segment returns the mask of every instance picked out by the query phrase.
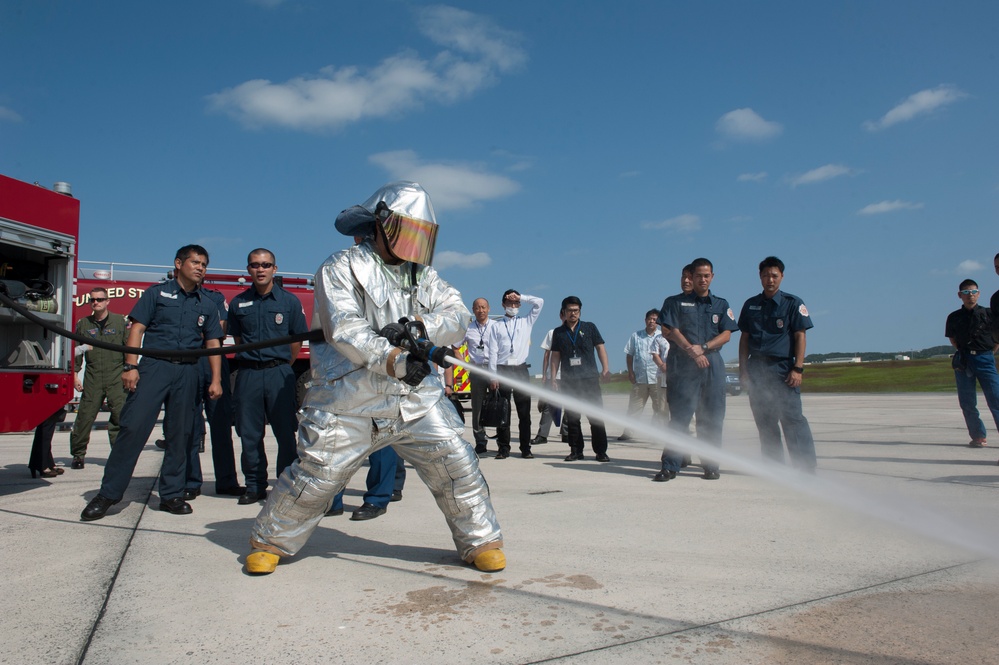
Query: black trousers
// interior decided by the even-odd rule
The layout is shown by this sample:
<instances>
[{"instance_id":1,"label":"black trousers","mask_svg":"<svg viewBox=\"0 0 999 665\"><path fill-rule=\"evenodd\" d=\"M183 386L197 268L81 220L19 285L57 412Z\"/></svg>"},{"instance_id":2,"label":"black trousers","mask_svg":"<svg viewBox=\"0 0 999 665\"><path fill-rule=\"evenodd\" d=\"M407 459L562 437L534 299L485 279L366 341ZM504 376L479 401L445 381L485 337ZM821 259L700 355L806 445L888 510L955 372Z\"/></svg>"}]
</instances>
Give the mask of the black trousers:
<instances>
[{"instance_id":1,"label":"black trousers","mask_svg":"<svg viewBox=\"0 0 999 665\"><path fill-rule=\"evenodd\" d=\"M521 452L530 452L531 428L531 396L501 383L499 392L505 397L512 400L516 408L518 418L520 446ZM525 382L529 382L529 373L527 364L513 366L498 365L497 371L500 375ZM502 428L497 428L497 444L500 452L508 452L511 447L511 431L509 425Z\"/></svg>"}]
</instances>

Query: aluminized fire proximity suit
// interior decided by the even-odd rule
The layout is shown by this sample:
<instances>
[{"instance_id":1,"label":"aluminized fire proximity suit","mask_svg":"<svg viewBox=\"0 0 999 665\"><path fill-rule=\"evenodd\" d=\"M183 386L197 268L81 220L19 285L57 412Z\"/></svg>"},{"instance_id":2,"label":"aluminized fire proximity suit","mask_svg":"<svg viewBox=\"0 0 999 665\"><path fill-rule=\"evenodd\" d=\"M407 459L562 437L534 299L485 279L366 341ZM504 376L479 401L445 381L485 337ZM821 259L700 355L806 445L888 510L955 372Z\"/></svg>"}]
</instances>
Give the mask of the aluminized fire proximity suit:
<instances>
[{"instance_id":1,"label":"aluminized fire proximity suit","mask_svg":"<svg viewBox=\"0 0 999 665\"><path fill-rule=\"evenodd\" d=\"M378 334L379 329L404 317L422 320L430 339L438 346L461 344L470 316L458 291L441 279L433 268L408 262L390 266L382 260L368 239L349 249L333 254L317 271L313 328L322 327L326 342L311 346L311 384L300 412L298 460L283 473L257 519L251 534L251 548L285 556L297 554L343 487L371 452L392 444L400 456L413 465L434 496L449 525L458 553L469 563L481 552L502 547L502 536L473 447L461 438L463 424L446 398L435 372L413 388L389 373L399 350Z\"/></svg>"}]
</instances>

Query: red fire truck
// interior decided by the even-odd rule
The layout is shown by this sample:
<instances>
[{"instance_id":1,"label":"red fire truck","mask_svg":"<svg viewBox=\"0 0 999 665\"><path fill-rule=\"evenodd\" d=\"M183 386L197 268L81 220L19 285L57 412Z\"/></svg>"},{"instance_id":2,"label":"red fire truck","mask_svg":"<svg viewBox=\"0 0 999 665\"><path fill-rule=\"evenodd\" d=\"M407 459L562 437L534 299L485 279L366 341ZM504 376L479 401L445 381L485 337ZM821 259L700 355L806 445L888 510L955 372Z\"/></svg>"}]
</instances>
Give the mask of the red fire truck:
<instances>
[{"instance_id":1,"label":"red fire truck","mask_svg":"<svg viewBox=\"0 0 999 665\"><path fill-rule=\"evenodd\" d=\"M79 202L71 196L69 184L56 182L53 190L0 175L0 273L7 295L42 319L64 328L73 328L73 287L79 231ZM74 349L70 340L53 334L14 310L0 304L0 432L30 431L69 402L73 395L72 365Z\"/></svg>"}]
</instances>

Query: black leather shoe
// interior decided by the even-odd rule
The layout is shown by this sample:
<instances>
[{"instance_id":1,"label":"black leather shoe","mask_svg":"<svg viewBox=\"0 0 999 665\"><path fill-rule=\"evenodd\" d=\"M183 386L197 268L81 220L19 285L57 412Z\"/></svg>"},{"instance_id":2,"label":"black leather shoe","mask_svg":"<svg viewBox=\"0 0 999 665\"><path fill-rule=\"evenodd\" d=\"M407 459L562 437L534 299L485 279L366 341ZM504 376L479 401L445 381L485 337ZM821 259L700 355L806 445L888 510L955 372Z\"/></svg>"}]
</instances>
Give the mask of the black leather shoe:
<instances>
[{"instance_id":1,"label":"black leather shoe","mask_svg":"<svg viewBox=\"0 0 999 665\"><path fill-rule=\"evenodd\" d=\"M547 443L547 438L539 435L535 437L530 441L530 445L539 445Z\"/></svg>"},{"instance_id":2,"label":"black leather shoe","mask_svg":"<svg viewBox=\"0 0 999 665\"><path fill-rule=\"evenodd\" d=\"M506 459L509 457L509 453L505 452L499 452L495 457L495 459L499 460Z\"/></svg>"},{"instance_id":3,"label":"black leather shoe","mask_svg":"<svg viewBox=\"0 0 999 665\"><path fill-rule=\"evenodd\" d=\"M632 440L631 436L625 433L625 434L620 435L617 439L619 441L623 442L627 442Z\"/></svg>"},{"instance_id":4,"label":"black leather shoe","mask_svg":"<svg viewBox=\"0 0 999 665\"><path fill-rule=\"evenodd\" d=\"M475 447L474 452L479 455L484 454L488 451L487 446L484 444L477 444Z\"/></svg>"},{"instance_id":5,"label":"black leather shoe","mask_svg":"<svg viewBox=\"0 0 999 665\"><path fill-rule=\"evenodd\" d=\"M159 507L159 510L167 512L176 515L185 515L193 513L193 508L180 497L176 497L166 500L161 500Z\"/></svg>"},{"instance_id":6,"label":"black leather shoe","mask_svg":"<svg viewBox=\"0 0 999 665\"><path fill-rule=\"evenodd\" d=\"M81 469L85 468L85 463L83 457L74 457L70 467L73 469Z\"/></svg>"},{"instance_id":7,"label":"black leather shoe","mask_svg":"<svg viewBox=\"0 0 999 665\"><path fill-rule=\"evenodd\" d=\"M216 485L215 494L219 496L231 496L240 497L246 492L246 488L242 486L236 485L237 486L225 487L220 488Z\"/></svg>"},{"instance_id":8,"label":"black leather shoe","mask_svg":"<svg viewBox=\"0 0 999 665\"><path fill-rule=\"evenodd\" d=\"M654 482L666 482L675 478L677 474L675 471L666 471L664 472L660 472L655 475L653 479Z\"/></svg>"},{"instance_id":9,"label":"black leather shoe","mask_svg":"<svg viewBox=\"0 0 999 665\"><path fill-rule=\"evenodd\" d=\"M524 459L532 459L535 457L534 456L530 451L526 451L521 453L521 457Z\"/></svg>"},{"instance_id":10,"label":"black leather shoe","mask_svg":"<svg viewBox=\"0 0 999 665\"><path fill-rule=\"evenodd\" d=\"M104 517L111 506L119 502L116 500L112 500L98 494L90 501L81 514L81 521L93 521L98 520Z\"/></svg>"},{"instance_id":11,"label":"black leather shoe","mask_svg":"<svg viewBox=\"0 0 999 665\"><path fill-rule=\"evenodd\" d=\"M256 503L266 498L267 494L266 491L258 492L245 491L239 498L237 502L240 505L246 505Z\"/></svg>"},{"instance_id":12,"label":"black leather shoe","mask_svg":"<svg viewBox=\"0 0 999 665\"><path fill-rule=\"evenodd\" d=\"M595 457L596 461L601 462L609 462L611 461L609 457L605 454L600 454Z\"/></svg>"},{"instance_id":13,"label":"black leather shoe","mask_svg":"<svg viewBox=\"0 0 999 665\"><path fill-rule=\"evenodd\" d=\"M353 512L350 521L360 521L374 519L386 513L387 509L383 507L379 507L369 503L365 502L362 507Z\"/></svg>"},{"instance_id":14,"label":"black leather shoe","mask_svg":"<svg viewBox=\"0 0 999 665\"><path fill-rule=\"evenodd\" d=\"M161 450L165 450L166 448L166 443L165 439L158 439L154 442L156 449Z\"/></svg>"},{"instance_id":15,"label":"black leather shoe","mask_svg":"<svg viewBox=\"0 0 999 665\"><path fill-rule=\"evenodd\" d=\"M717 471L710 470L706 470L702 476L703 479L708 480L716 480L720 478L720 473Z\"/></svg>"},{"instance_id":16,"label":"black leather shoe","mask_svg":"<svg viewBox=\"0 0 999 665\"><path fill-rule=\"evenodd\" d=\"M584 459L583 453L571 453L563 459L566 461L577 461Z\"/></svg>"},{"instance_id":17,"label":"black leather shoe","mask_svg":"<svg viewBox=\"0 0 999 665\"><path fill-rule=\"evenodd\" d=\"M344 510L341 506L341 508L334 509L332 508L326 512L326 516L340 516L344 514Z\"/></svg>"},{"instance_id":18,"label":"black leather shoe","mask_svg":"<svg viewBox=\"0 0 999 665\"><path fill-rule=\"evenodd\" d=\"M183 501L191 501L195 499L201 495L201 488L188 488L184 490L183 497Z\"/></svg>"},{"instance_id":19,"label":"black leather shoe","mask_svg":"<svg viewBox=\"0 0 999 665\"><path fill-rule=\"evenodd\" d=\"M402 501L403 495L401 490L393 490L390 500L390 502L397 502Z\"/></svg>"}]
</instances>

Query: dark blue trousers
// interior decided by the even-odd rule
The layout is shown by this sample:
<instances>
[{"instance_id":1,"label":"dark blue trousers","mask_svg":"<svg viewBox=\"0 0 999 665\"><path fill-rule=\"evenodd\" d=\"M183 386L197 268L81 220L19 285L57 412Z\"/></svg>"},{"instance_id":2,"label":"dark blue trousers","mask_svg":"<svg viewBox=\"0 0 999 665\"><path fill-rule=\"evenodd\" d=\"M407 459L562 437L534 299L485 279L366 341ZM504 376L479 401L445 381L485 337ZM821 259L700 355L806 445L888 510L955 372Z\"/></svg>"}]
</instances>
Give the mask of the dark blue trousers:
<instances>
[{"instance_id":1,"label":"dark blue trousers","mask_svg":"<svg viewBox=\"0 0 999 665\"><path fill-rule=\"evenodd\" d=\"M670 428L685 434L689 433L690 424L696 412L697 424L697 438L720 447L722 442L722 431L726 408L725 380L726 374L723 361L719 353L711 353L708 357L711 362L710 368L700 369L692 365L684 371L677 371L672 378L669 392ZM679 471L684 455L667 449L662 453L662 471ZM702 457L701 464L705 471L718 471L718 464Z\"/></svg>"},{"instance_id":2,"label":"dark blue trousers","mask_svg":"<svg viewBox=\"0 0 999 665\"><path fill-rule=\"evenodd\" d=\"M166 443L159 481L159 493L162 500L183 496L187 463L187 447L194 416L195 394L197 389L198 375L196 364L177 364L145 356L139 366L139 380L136 391L129 394L121 413L119 435L106 463L100 494L108 499L121 500L130 481L139 456L156 424L161 408L165 406L164 421L164 434Z\"/></svg>"},{"instance_id":3,"label":"dark blue trousers","mask_svg":"<svg viewBox=\"0 0 999 665\"><path fill-rule=\"evenodd\" d=\"M277 366L263 369L241 368L237 374L234 397L237 429L242 443L241 466L245 476L247 492L264 492L268 485L267 458L264 446L265 425L269 423L278 446L276 478L280 476L284 469L297 459L297 430L298 426L295 389L296 379L291 364L283 363Z\"/></svg>"},{"instance_id":4,"label":"dark blue trousers","mask_svg":"<svg viewBox=\"0 0 999 665\"><path fill-rule=\"evenodd\" d=\"M196 397L195 414L188 452L188 468L185 487L192 489L201 487L203 480L199 451L206 434L205 429L206 420L210 431L212 456L216 485L216 489L230 489L239 485L236 473L234 449L232 435L233 411L233 399L228 361L226 357L222 356L221 380L222 394L216 401L208 398L208 391L211 381L211 372L208 356L200 358L197 364L199 375Z\"/></svg>"},{"instance_id":5,"label":"dark blue trousers","mask_svg":"<svg viewBox=\"0 0 999 665\"><path fill-rule=\"evenodd\" d=\"M748 362L749 385L748 392L751 408L759 433L763 456L779 462L785 461L781 433L782 428L791 462L794 466L804 469L813 469L817 466L814 442L809 423L803 415L799 388L792 388L785 382L793 364L790 359L776 361L764 358L760 359L751 357Z\"/></svg>"},{"instance_id":6,"label":"dark blue trousers","mask_svg":"<svg viewBox=\"0 0 999 665\"><path fill-rule=\"evenodd\" d=\"M406 472L403 460L390 445L371 454L368 459L370 466L366 479L367 490L363 497L363 501L379 507L386 507L390 501L393 491L402 491L405 482ZM333 511L343 509L343 491L335 496L332 506Z\"/></svg>"}]
</instances>

